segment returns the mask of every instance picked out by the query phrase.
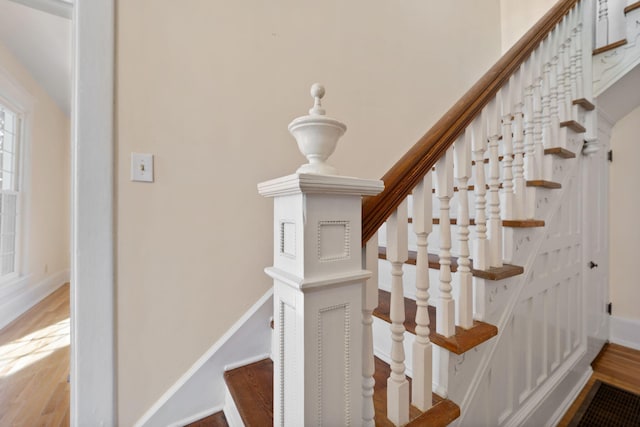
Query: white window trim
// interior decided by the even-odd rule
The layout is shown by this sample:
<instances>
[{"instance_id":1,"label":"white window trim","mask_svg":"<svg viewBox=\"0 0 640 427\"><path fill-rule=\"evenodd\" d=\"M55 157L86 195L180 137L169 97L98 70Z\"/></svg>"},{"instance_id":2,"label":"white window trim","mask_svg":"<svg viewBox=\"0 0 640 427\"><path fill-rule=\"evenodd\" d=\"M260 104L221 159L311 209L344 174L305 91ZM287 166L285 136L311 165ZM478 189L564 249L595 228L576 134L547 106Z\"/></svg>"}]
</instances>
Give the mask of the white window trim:
<instances>
[{"instance_id":1,"label":"white window trim","mask_svg":"<svg viewBox=\"0 0 640 427\"><path fill-rule=\"evenodd\" d=\"M20 196L18 198L18 210L16 229L16 269L14 273L0 279L0 290L8 288L22 281L28 264L27 256L28 252L29 233L28 220L30 213L30 195L31 185L30 172L31 140L32 120L35 98L15 79L4 68L0 67L0 103L19 115L21 120L20 131L18 166L18 172L17 177Z\"/></svg>"}]
</instances>

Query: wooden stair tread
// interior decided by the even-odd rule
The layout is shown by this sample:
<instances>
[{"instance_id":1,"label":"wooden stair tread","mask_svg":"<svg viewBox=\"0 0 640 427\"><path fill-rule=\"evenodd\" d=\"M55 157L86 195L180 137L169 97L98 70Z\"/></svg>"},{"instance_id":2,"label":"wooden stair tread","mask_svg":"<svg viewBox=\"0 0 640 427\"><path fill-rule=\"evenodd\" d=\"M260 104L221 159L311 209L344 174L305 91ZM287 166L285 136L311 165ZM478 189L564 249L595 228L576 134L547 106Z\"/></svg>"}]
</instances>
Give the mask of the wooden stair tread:
<instances>
[{"instance_id":1,"label":"wooden stair tread","mask_svg":"<svg viewBox=\"0 0 640 427\"><path fill-rule=\"evenodd\" d=\"M273 362L269 359L265 359L248 365L225 372L224 377L230 393L234 400L239 413L244 423L248 427L257 426L273 425Z\"/></svg>"},{"instance_id":2,"label":"wooden stair tread","mask_svg":"<svg viewBox=\"0 0 640 427\"><path fill-rule=\"evenodd\" d=\"M522 228L526 228L543 227L545 226L545 221L536 219L527 219L525 220L502 220L503 227Z\"/></svg>"},{"instance_id":3,"label":"wooden stair tread","mask_svg":"<svg viewBox=\"0 0 640 427\"><path fill-rule=\"evenodd\" d=\"M429 305L430 334L429 336L432 343L448 350L456 354L462 354L497 335L498 331L496 326L484 322L474 321L474 325L471 329L466 329L456 326L456 334L448 338L436 333L436 308ZM379 289L379 305L372 313L377 317L387 322L391 323L390 314L390 292ZM417 307L415 300L404 298L405 316L405 320L404 325L407 331L415 335L415 318Z\"/></svg>"},{"instance_id":4,"label":"wooden stair tread","mask_svg":"<svg viewBox=\"0 0 640 427\"><path fill-rule=\"evenodd\" d=\"M564 121L560 123L560 127L567 127L577 133L582 133L586 132L586 128L576 121L574 120L567 120L569 121Z\"/></svg>"},{"instance_id":5,"label":"wooden stair tread","mask_svg":"<svg viewBox=\"0 0 640 427\"><path fill-rule=\"evenodd\" d=\"M424 426L443 427L449 424L460 416L460 408L454 402L443 398L434 393L432 399L433 407L423 413L411 404L410 409L410 422L405 426ZM379 358L375 357L375 372L374 377L375 381L374 390L375 423L377 427L392 427L395 425L389 421L386 415L387 405L387 380L391 372L390 366ZM411 384L411 378L407 377L407 379ZM411 395L411 386L410 388L410 397Z\"/></svg>"},{"instance_id":6,"label":"wooden stair tread","mask_svg":"<svg viewBox=\"0 0 640 427\"><path fill-rule=\"evenodd\" d=\"M526 181L526 186L532 187L543 186L538 184L538 183L543 182L549 182L551 181L535 180L530 180ZM474 185L470 185L466 188L469 192L473 192L475 190L475 186ZM456 186L454 186L453 191L455 192L459 192L459 188ZM486 190L490 190L489 184L485 185ZM436 194L436 190L434 187L432 190L432 194ZM499 189L503 189L503 184L501 183L500 182ZM546 187L549 188L560 188L559 184L558 183L558 187Z\"/></svg>"},{"instance_id":7,"label":"wooden stair tread","mask_svg":"<svg viewBox=\"0 0 640 427\"><path fill-rule=\"evenodd\" d=\"M258 427L273 425L273 361L269 358L248 365L225 372L224 376L231 394L244 423L248 427ZM433 398L434 407L424 413L412 406L410 412L411 419L419 419L434 426L445 426L460 416L459 407L448 399L444 399L434 393ZM389 365L375 357L374 392L373 396L376 418L376 426L393 426L386 417L387 395L386 390L390 369ZM198 427L208 427L210 424L194 424ZM217 425L211 423L212 427Z\"/></svg>"},{"instance_id":8,"label":"wooden stair tread","mask_svg":"<svg viewBox=\"0 0 640 427\"><path fill-rule=\"evenodd\" d=\"M489 280L500 280L515 276L523 273L524 271L523 267L504 263L502 267L493 267L486 270L473 269L473 260L471 260L471 271L474 276ZM428 254L429 264L429 268L440 269L439 258L437 254ZM416 265L417 256L417 252L410 250L408 254L408 259L405 263L407 264ZM457 272L457 257L451 256L451 272ZM386 259L386 247L378 247L379 259Z\"/></svg>"},{"instance_id":9,"label":"wooden stair tread","mask_svg":"<svg viewBox=\"0 0 640 427\"><path fill-rule=\"evenodd\" d=\"M547 155L555 155L562 158L566 159L575 158L576 154L571 151L566 149L562 147L551 147L553 148L548 148L544 150L544 154Z\"/></svg>"},{"instance_id":10,"label":"wooden stair tread","mask_svg":"<svg viewBox=\"0 0 640 427\"><path fill-rule=\"evenodd\" d=\"M585 110L587 111L591 111L595 109L595 105L591 102L585 98L580 98L572 101L572 105L577 105L581 107Z\"/></svg>"},{"instance_id":11,"label":"wooden stair tread","mask_svg":"<svg viewBox=\"0 0 640 427\"><path fill-rule=\"evenodd\" d=\"M435 427L445 427L451 423L460 416L460 410L459 406L449 399L443 399L436 403L434 398L433 407L408 423L407 426L412 427L426 426Z\"/></svg>"},{"instance_id":12,"label":"wooden stair tread","mask_svg":"<svg viewBox=\"0 0 640 427\"><path fill-rule=\"evenodd\" d=\"M557 189L561 188L561 184L556 182L543 180L530 180L532 181L527 181L526 186L529 187L539 187L551 189Z\"/></svg>"},{"instance_id":13,"label":"wooden stair tread","mask_svg":"<svg viewBox=\"0 0 640 427\"><path fill-rule=\"evenodd\" d=\"M640 8L640 1L638 1L636 2L631 4L624 8L624 13L625 15L630 12L636 9Z\"/></svg>"},{"instance_id":14,"label":"wooden stair tread","mask_svg":"<svg viewBox=\"0 0 640 427\"><path fill-rule=\"evenodd\" d=\"M592 53L594 56L598 54L603 53L607 51L615 49L628 43L627 39L626 38L601 47L599 48L594 49Z\"/></svg>"},{"instance_id":15,"label":"wooden stair tread","mask_svg":"<svg viewBox=\"0 0 640 427\"><path fill-rule=\"evenodd\" d=\"M545 227L545 224L544 220L530 219L525 220L502 220L503 227L520 228ZM453 218L449 220L451 225L457 225L457 218ZM439 218L433 218L433 224L437 225L441 224ZM475 226L475 219L469 219L469 226ZM409 218L411 223L412 218Z\"/></svg>"},{"instance_id":16,"label":"wooden stair tread","mask_svg":"<svg viewBox=\"0 0 640 427\"><path fill-rule=\"evenodd\" d=\"M228 427L229 425L223 411L220 411L216 413L202 419L189 424L184 427Z\"/></svg>"}]
</instances>

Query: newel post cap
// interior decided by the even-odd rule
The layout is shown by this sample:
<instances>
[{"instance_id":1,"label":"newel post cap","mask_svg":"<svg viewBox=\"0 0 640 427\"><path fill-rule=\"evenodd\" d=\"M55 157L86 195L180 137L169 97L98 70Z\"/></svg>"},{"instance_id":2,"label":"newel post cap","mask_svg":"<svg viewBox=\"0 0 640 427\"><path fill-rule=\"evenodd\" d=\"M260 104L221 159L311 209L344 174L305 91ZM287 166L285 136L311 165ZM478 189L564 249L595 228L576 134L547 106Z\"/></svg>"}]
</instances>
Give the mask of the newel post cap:
<instances>
[{"instance_id":1,"label":"newel post cap","mask_svg":"<svg viewBox=\"0 0 640 427\"><path fill-rule=\"evenodd\" d=\"M314 100L314 104L307 115L296 118L289 124L288 129L295 139L301 152L307 158L308 162L297 169L296 173L301 173L325 175L338 175L337 169L325 162L335 150L339 138L346 132L346 125L335 119L325 116L326 110L322 108L321 101L325 94L325 89L321 84L316 83L311 86L310 93Z\"/></svg>"}]
</instances>

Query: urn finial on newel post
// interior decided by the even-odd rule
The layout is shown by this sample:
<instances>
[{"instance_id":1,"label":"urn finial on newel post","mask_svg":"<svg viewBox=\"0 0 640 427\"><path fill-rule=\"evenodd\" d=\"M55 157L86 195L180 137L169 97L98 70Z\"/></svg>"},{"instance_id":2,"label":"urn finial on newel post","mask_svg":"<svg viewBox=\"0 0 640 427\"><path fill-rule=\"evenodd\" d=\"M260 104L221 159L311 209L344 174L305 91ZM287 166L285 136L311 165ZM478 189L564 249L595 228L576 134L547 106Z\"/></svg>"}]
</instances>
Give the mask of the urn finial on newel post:
<instances>
[{"instance_id":1,"label":"urn finial on newel post","mask_svg":"<svg viewBox=\"0 0 640 427\"><path fill-rule=\"evenodd\" d=\"M321 84L316 83L311 86L310 94L314 99L314 104L307 115L296 118L289 124L288 129L295 139L302 154L307 158L308 162L297 169L296 173L304 173L326 175L338 175L337 169L325 162L334 151L338 140L346 132L346 125L335 119L325 116L326 110L322 108L321 101L325 94L325 89Z\"/></svg>"}]
</instances>

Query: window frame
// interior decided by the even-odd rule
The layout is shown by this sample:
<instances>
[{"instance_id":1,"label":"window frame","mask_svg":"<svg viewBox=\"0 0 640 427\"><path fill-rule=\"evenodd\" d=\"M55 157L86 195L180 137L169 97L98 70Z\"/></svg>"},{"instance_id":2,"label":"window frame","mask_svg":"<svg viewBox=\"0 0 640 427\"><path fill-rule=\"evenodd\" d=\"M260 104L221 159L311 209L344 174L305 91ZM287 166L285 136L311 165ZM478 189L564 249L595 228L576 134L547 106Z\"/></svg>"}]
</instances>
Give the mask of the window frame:
<instances>
[{"instance_id":1,"label":"window frame","mask_svg":"<svg viewBox=\"0 0 640 427\"><path fill-rule=\"evenodd\" d=\"M2 251L3 244L2 237L4 229L2 229L4 216L1 210L4 206L0 210L0 284L13 280L21 276L23 270L21 249L23 245L23 235L22 230L24 222L23 213L23 202L24 196L22 166L22 140L24 132L24 118L22 113L15 110L4 101L0 95L0 108L7 110L15 117L14 130L13 134L14 140L14 145L12 170L13 176L12 189L5 190L4 188L0 188L0 198L6 194L15 194L16 198L15 217L15 225L13 229L14 239L13 254L14 252L13 271L6 274L2 274L3 261L1 257L5 254ZM1 163L0 168L4 169L4 165Z\"/></svg>"},{"instance_id":2,"label":"window frame","mask_svg":"<svg viewBox=\"0 0 640 427\"><path fill-rule=\"evenodd\" d=\"M25 89L0 65L0 104L15 114L18 122L16 126L17 146L15 164L17 171L15 178L18 197L16 201L16 232L14 271L10 273L0 277L0 290L11 291L15 285L19 285L24 277L28 263L27 256L28 251L27 246L29 231L28 223L29 205L30 178L29 162L32 113L34 105L34 97ZM1 295L7 292L0 292Z\"/></svg>"}]
</instances>

